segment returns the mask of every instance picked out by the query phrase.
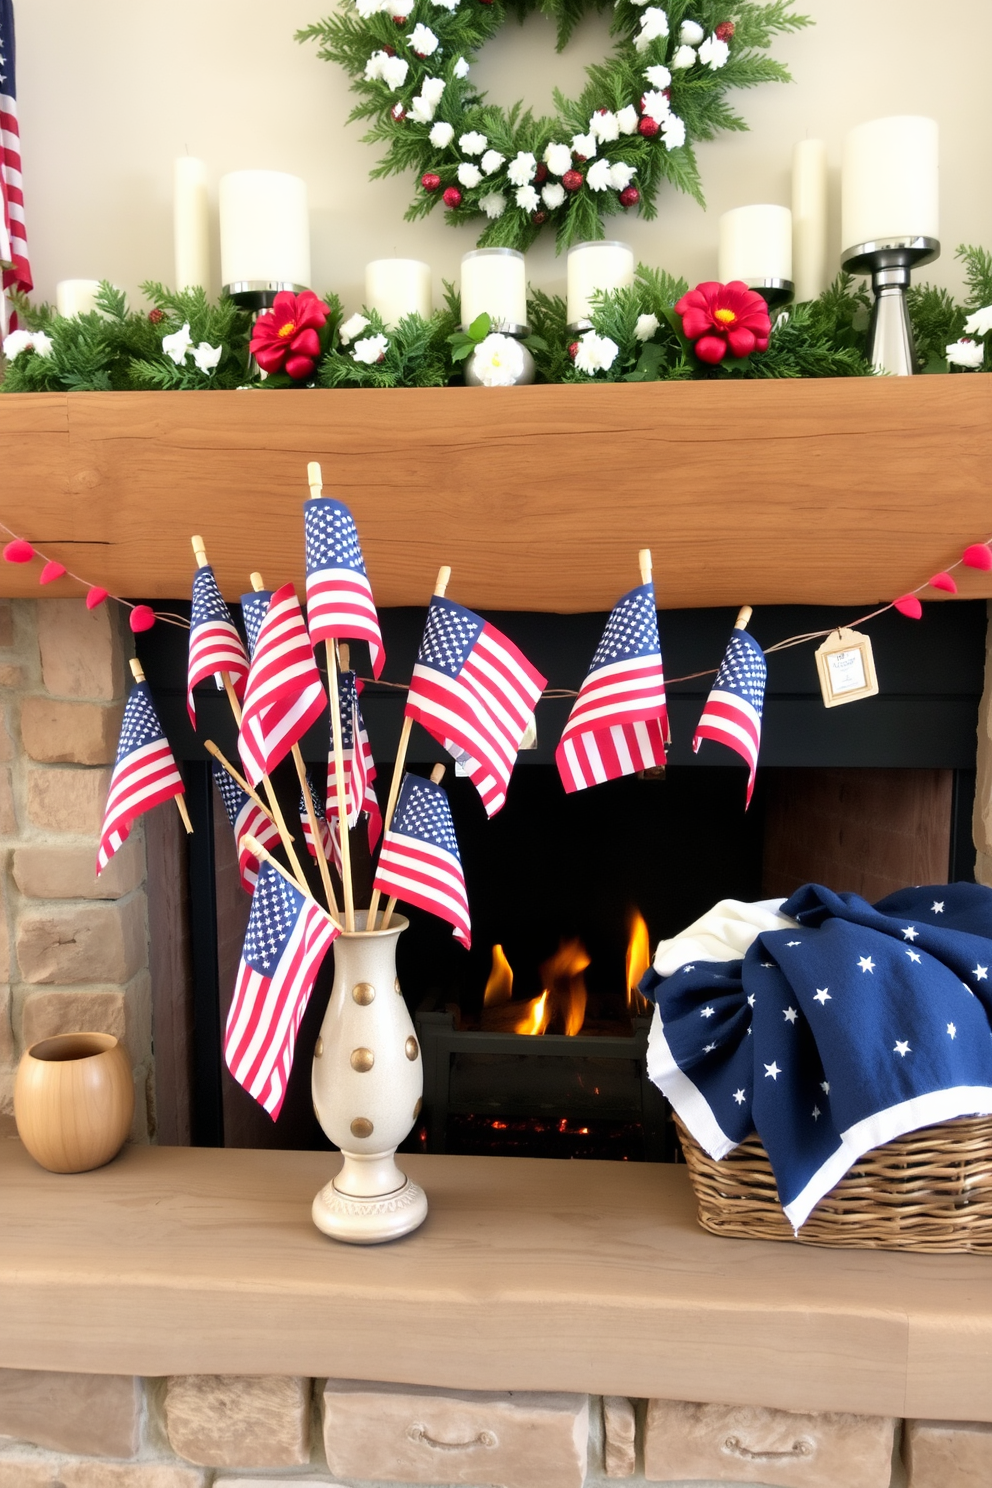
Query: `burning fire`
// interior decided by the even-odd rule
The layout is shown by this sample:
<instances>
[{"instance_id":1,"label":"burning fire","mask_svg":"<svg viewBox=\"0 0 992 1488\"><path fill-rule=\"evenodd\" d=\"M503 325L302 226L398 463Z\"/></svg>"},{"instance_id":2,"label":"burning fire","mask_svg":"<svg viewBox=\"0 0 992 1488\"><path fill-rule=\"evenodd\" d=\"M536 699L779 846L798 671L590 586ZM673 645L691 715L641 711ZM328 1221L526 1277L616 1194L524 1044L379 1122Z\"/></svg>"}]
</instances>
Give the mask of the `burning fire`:
<instances>
[{"instance_id":1,"label":"burning fire","mask_svg":"<svg viewBox=\"0 0 992 1488\"><path fill-rule=\"evenodd\" d=\"M545 1032L549 1019L549 1012L547 1006L549 993L545 990L540 997L533 1000L524 1005L523 1015L513 1026L513 1031L518 1034L529 1035L539 1035Z\"/></svg>"},{"instance_id":2,"label":"burning fire","mask_svg":"<svg viewBox=\"0 0 992 1488\"><path fill-rule=\"evenodd\" d=\"M570 1036L578 1034L584 1023L587 999L587 991L582 973L590 964L590 958L581 942L577 939L560 943L557 952L540 966L546 996L549 1000L549 1022L561 1023L565 1034Z\"/></svg>"},{"instance_id":3,"label":"burning fire","mask_svg":"<svg viewBox=\"0 0 992 1488\"><path fill-rule=\"evenodd\" d=\"M649 1003L638 990L638 985L651 963L650 939L647 924L639 911L634 910L629 920L629 937L626 960L627 1007L630 1012L639 1013L648 1009Z\"/></svg>"},{"instance_id":4,"label":"burning fire","mask_svg":"<svg viewBox=\"0 0 992 1488\"><path fill-rule=\"evenodd\" d=\"M513 971L506 957L501 944L495 944L492 949L492 968L484 991L484 1007L493 1007L511 1001L513 982Z\"/></svg>"}]
</instances>

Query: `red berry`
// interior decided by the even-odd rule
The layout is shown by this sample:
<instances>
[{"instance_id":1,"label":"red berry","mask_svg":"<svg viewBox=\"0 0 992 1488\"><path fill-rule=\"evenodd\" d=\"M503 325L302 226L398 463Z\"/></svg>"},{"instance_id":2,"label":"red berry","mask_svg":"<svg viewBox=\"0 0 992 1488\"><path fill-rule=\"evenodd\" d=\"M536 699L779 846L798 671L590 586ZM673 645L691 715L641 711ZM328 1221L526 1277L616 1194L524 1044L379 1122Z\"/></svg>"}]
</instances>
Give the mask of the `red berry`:
<instances>
[{"instance_id":1,"label":"red berry","mask_svg":"<svg viewBox=\"0 0 992 1488\"><path fill-rule=\"evenodd\" d=\"M480 0L480 3L484 4L489 5L493 3L493 0Z\"/></svg>"},{"instance_id":2,"label":"red berry","mask_svg":"<svg viewBox=\"0 0 992 1488\"><path fill-rule=\"evenodd\" d=\"M671 97L671 88L670 87L663 89L663 95L666 99L670 101Z\"/></svg>"},{"instance_id":3,"label":"red berry","mask_svg":"<svg viewBox=\"0 0 992 1488\"><path fill-rule=\"evenodd\" d=\"M574 361L577 355L579 348L579 342L575 341L568 346L568 356Z\"/></svg>"},{"instance_id":4,"label":"red berry","mask_svg":"<svg viewBox=\"0 0 992 1488\"><path fill-rule=\"evenodd\" d=\"M541 209L532 213L532 221L535 226L542 226L547 219L547 213Z\"/></svg>"},{"instance_id":5,"label":"red berry","mask_svg":"<svg viewBox=\"0 0 992 1488\"><path fill-rule=\"evenodd\" d=\"M535 185L540 185L546 181L548 177L548 166L543 162L538 162L533 179Z\"/></svg>"},{"instance_id":6,"label":"red berry","mask_svg":"<svg viewBox=\"0 0 992 1488\"><path fill-rule=\"evenodd\" d=\"M408 16L393 16L394 22L397 26L405 26L408 21Z\"/></svg>"},{"instance_id":7,"label":"red berry","mask_svg":"<svg viewBox=\"0 0 992 1488\"><path fill-rule=\"evenodd\" d=\"M450 209L456 209L462 202L462 193L455 187L448 187L443 194L443 199L446 206Z\"/></svg>"},{"instance_id":8,"label":"red berry","mask_svg":"<svg viewBox=\"0 0 992 1488\"><path fill-rule=\"evenodd\" d=\"M619 193L619 200L621 205L626 208L636 205L640 199L640 194L637 188L632 186L628 186Z\"/></svg>"},{"instance_id":9,"label":"red berry","mask_svg":"<svg viewBox=\"0 0 992 1488\"><path fill-rule=\"evenodd\" d=\"M581 172L577 170L569 170L561 177L561 183L566 190L570 192L577 191L583 184L584 178Z\"/></svg>"},{"instance_id":10,"label":"red berry","mask_svg":"<svg viewBox=\"0 0 992 1488\"><path fill-rule=\"evenodd\" d=\"M441 176L430 172L425 172L421 178L421 186L429 193L437 192L441 185Z\"/></svg>"},{"instance_id":11,"label":"red berry","mask_svg":"<svg viewBox=\"0 0 992 1488\"><path fill-rule=\"evenodd\" d=\"M158 308L154 308L149 313L148 318L151 324L158 324L165 319L164 311Z\"/></svg>"},{"instance_id":12,"label":"red berry","mask_svg":"<svg viewBox=\"0 0 992 1488\"><path fill-rule=\"evenodd\" d=\"M638 126L638 131L644 138L653 138L659 133L661 127L659 123L649 115L644 115L640 120Z\"/></svg>"},{"instance_id":13,"label":"red berry","mask_svg":"<svg viewBox=\"0 0 992 1488\"><path fill-rule=\"evenodd\" d=\"M578 163L584 163L589 159L585 156L573 151L573 160Z\"/></svg>"},{"instance_id":14,"label":"red berry","mask_svg":"<svg viewBox=\"0 0 992 1488\"><path fill-rule=\"evenodd\" d=\"M718 39L725 42L729 42L732 38L735 32L735 23L732 21L726 21L719 24L715 29L715 34Z\"/></svg>"},{"instance_id":15,"label":"red berry","mask_svg":"<svg viewBox=\"0 0 992 1488\"><path fill-rule=\"evenodd\" d=\"M391 114L395 121L401 121L405 116L405 110L402 104L398 103L391 109Z\"/></svg>"},{"instance_id":16,"label":"red berry","mask_svg":"<svg viewBox=\"0 0 992 1488\"><path fill-rule=\"evenodd\" d=\"M392 57L396 55L396 50L391 46L387 45L382 48L386 55Z\"/></svg>"}]
</instances>

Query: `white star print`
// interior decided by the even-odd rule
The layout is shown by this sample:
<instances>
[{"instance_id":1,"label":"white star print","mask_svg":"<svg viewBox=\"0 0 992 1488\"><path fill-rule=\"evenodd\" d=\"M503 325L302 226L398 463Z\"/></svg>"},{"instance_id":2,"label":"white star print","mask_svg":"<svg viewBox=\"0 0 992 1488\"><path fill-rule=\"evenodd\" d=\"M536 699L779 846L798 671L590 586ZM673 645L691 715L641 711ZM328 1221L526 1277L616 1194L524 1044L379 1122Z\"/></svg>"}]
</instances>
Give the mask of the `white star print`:
<instances>
[{"instance_id":1,"label":"white star print","mask_svg":"<svg viewBox=\"0 0 992 1488\"><path fill-rule=\"evenodd\" d=\"M777 1076L782 1072L774 1060L770 1065L765 1064L766 1078L771 1077L773 1081L777 1080Z\"/></svg>"},{"instance_id":2,"label":"white star print","mask_svg":"<svg viewBox=\"0 0 992 1488\"><path fill-rule=\"evenodd\" d=\"M790 1025L795 1023L798 1015L796 1010L790 1007L784 1010L783 1009L785 1019Z\"/></svg>"},{"instance_id":3,"label":"white star print","mask_svg":"<svg viewBox=\"0 0 992 1488\"><path fill-rule=\"evenodd\" d=\"M979 981L987 980L988 967L976 963L976 968L974 968L971 974Z\"/></svg>"},{"instance_id":4,"label":"white star print","mask_svg":"<svg viewBox=\"0 0 992 1488\"><path fill-rule=\"evenodd\" d=\"M954 1040L956 1036L956 1026L953 1022L947 1023L947 1032L950 1038Z\"/></svg>"},{"instance_id":5,"label":"white star print","mask_svg":"<svg viewBox=\"0 0 992 1488\"><path fill-rule=\"evenodd\" d=\"M739 1106L743 1104L745 1100L745 1093L743 1089L738 1089L733 1095L733 1099Z\"/></svg>"},{"instance_id":6,"label":"white star print","mask_svg":"<svg viewBox=\"0 0 992 1488\"><path fill-rule=\"evenodd\" d=\"M708 1006L701 1010L700 1016L705 1019L708 1019L715 1014L715 1009Z\"/></svg>"},{"instance_id":7,"label":"white star print","mask_svg":"<svg viewBox=\"0 0 992 1488\"><path fill-rule=\"evenodd\" d=\"M717 1047L717 1043L711 1043L703 1047L704 1054L714 1051Z\"/></svg>"},{"instance_id":8,"label":"white star print","mask_svg":"<svg viewBox=\"0 0 992 1488\"><path fill-rule=\"evenodd\" d=\"M750 994L747 998L747 1002L749 1007L753 1008L755 1004L755 994Z\"/></svg>"},{"instance_id":9,"label":"white star print","mask_svg":"<svg viewBox=\"0 0 992 1488\"><path fill-rule=\"evenodd\" d=\"M825 1081L821 1083L821 1088L826 1095L829 1095L830 1091L830 1087L829 1082Z\"/></svg>"},{"instance_id":10,"label":"white star print","mask_svg":"<svg viewBox=\"0 0 992 1488\"><path fill-rule=\"evenodd\" d=\"M770 969L774 967L775 963L773 962L763 962L759 964L765 969Z\"/></svg>"},{"instance_id":11,"label":"white star print","mask_svg":"<svg viewBox=\"0 0 992 1488\"><path fill-rule=\"evenodd\" d=\"M820 989L818 988L815 993L814 1000L818 1001L821 1005L825 1005L825 1002L832 999L827 988Z\"/></svg>"},{"instance_id":12,"label":"white star print","mask_svg":"<svg viewBox=\"0 0 992 1488\"><path fill-rule=\"evenodd\" d=\"M869 955L868 957L859 957L859 968L864 972L874 973L875 965Z\"/></svg>"},{"instance_id":13,"label":"white star print","mask_svg":"<svg viewBox=\"0 0 992 1488\"><path fill-rule=\"evenodd\" d=\"M821 1113L817 1105L815 1105L811 1114L814 1120L818 1120Z\"/></svg>"},{"instance_id":14,"label":"white star print","mask_svg":"<svg viewBox=\"0 0 992 1488\"><path fill-rule=\"evenodd\" d=\"M902 931L904 938L913 942L918 937L919 932L912 926L907 926Z\"/></svg>"},{"instance_id":15,"label":"white star print","mask_svg":"<svg viewBox=\"0 0 992 1488\"><path fill-rule=\"evenodd\" d=\"M934 901L932 905L932 913L944 913L944 901Z\"/></svg>"},{"instance_id":16,"label":"white star print","mask_svg":"<svg viewBox=\"0 0 992 1488\"><path fill-rule=\"evenodd\" d=\"M693 964L688 964L683 969L683 973L686 974L691 973L695 969Z\"/></svg>"},{"instance_id":17,"label":"white star print","mask_svg":"<svg viewBox=\"0 0 992 1488\"><path fill-rule=\"evenodd\" d=\"M922 964L922 957L912 949L906 948L906 954L913 963Z\"/></svg>"},{"instance_id":18,"label":"white star print","mask_svg":"<svg viewBox=\"0 0 992 1488\"><path fill-rule=\"evenodd\" d=\"M746 1031L749 1036L753 1033L753 1028L749 1025Z\"/></svg>"},{"instance_id":19,"label":"white star print","mask_svg":"<svg viewBox=\"0 0 992 1488\"><path fill-rule=\"evenodd\" d=\"M800 941L791 941L786 943L787 947L792 947L797 946L803 943Z\"/></svg>"},{"instance_id":20,"label":"white star print","mask_svg":"<svg viewBox=\"0 0 992 1488\"><path fill-rule=\"evenodd\" d=\"M897 1040L893 1052L898 1053L903 1059L908 1052L912 1052L911 1048L908 1041Z\"/></svg>"}]
</instances>

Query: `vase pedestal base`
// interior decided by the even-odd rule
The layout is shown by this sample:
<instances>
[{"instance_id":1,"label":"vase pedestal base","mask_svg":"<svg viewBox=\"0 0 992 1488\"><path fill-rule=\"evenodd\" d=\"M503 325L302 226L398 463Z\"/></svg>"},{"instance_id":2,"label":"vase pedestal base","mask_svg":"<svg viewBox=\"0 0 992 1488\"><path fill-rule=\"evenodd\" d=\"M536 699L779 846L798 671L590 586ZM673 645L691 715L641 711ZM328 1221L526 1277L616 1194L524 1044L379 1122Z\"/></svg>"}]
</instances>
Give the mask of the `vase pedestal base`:
<instances>
[{"instance_id":1,"label":"vase pedestal base","mask_svg":"<svg viewBox=\"0 0 992 1488\"><path fill-rule=\"evenodd\" d=\"M313 1222L320 1231L337 1240L354 1244L378 1244L398 1238L419 1227L427 1216L428 1204L423 1188L406 1178L400 1186L390 1192L362 1196L342 1193L332 1179L315 1197L312 1207ZM404 1179L397 1169L397 1178Z\"/></svg>"}]
</instances>

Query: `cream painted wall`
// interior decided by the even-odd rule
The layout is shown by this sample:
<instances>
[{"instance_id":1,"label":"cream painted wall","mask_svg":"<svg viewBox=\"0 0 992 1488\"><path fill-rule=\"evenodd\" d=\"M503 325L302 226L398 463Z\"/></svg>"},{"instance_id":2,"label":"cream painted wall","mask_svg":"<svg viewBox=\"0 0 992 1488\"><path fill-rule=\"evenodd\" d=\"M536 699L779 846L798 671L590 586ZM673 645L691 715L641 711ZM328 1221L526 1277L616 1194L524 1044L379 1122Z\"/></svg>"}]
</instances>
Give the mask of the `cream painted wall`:
<instances>
[{"instance_id":1,"label":"cream painted wall","mask_svg":"<svg viewBox=\"0 0 992 1488\"><path fill-rule=\"evenodd\" d=\"M363 266L372 257L404 255L431 261L438 294L442 277L456 278L461 253L474 246L474 233L446 228L440 215L413 225L403 221L411 180L368 181L375 152L360 142L361 127L345 124L350 101L345 75L293 40L294 30L324 14L320 0L16 0L18 70L28 222L37 291L50 298L60 277L108 277L132 293L143 278L172 279L171 164L184 151L207 159L213 180L232 168L288 169L309 180L315 289L337 289L350 309L360 302ZM930 0L805 0L816 26L779 42L775 51L793 70L794 85L770 85L739 96L751 133L725 136L698 149L709 211L665 187L657 220L613 219L641 258L696 280L716 274L716 217L729 207L755 201L788 202L791 148L799 137L824 137L834 171L832 254L839 252L836 178L843 132L852 124L891 112L931 113L941 124L943 258L925 273L950 287L961 283L953 248L962 241L992 245L992 91L987 86L992 0L961 0L945 13ZM533 16L522 29L509 25L481 56L476 73L495 101L549 107L554 84L575 92L583 66L606 49L606 19L594 15L583 24L563 58L555 57L551 24ZM550 290L564 287L564 265L549 241L529 253L530 281Z\"/></svg>"}]
</instances>

